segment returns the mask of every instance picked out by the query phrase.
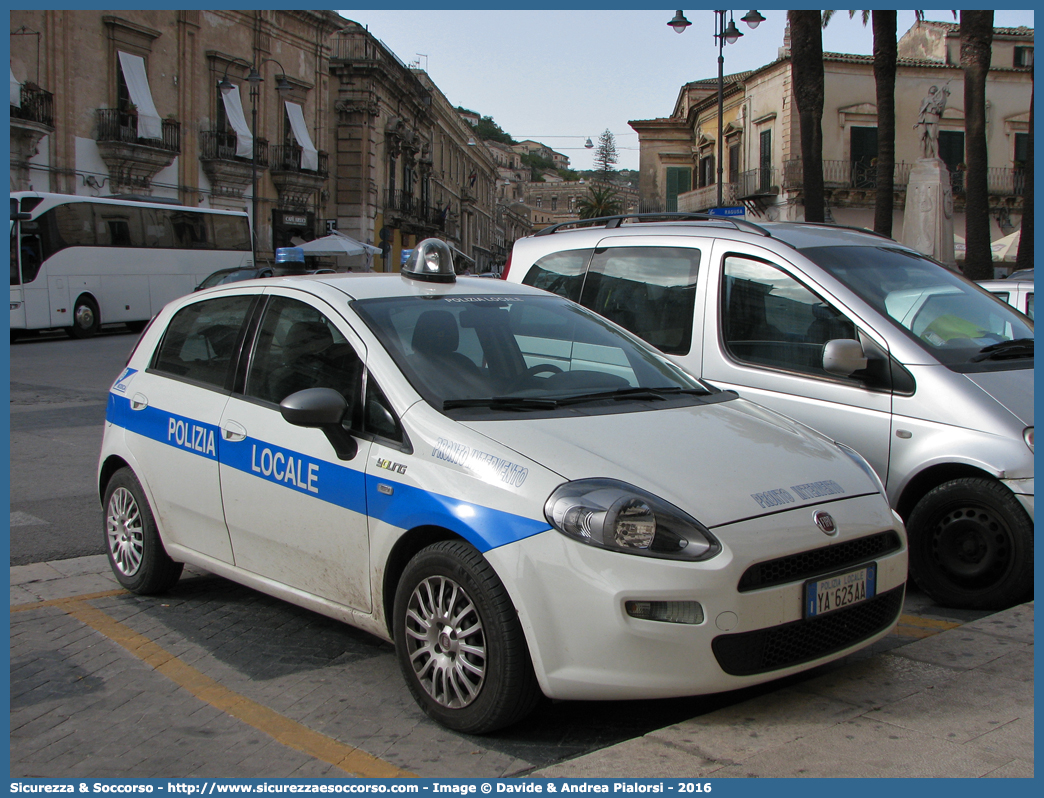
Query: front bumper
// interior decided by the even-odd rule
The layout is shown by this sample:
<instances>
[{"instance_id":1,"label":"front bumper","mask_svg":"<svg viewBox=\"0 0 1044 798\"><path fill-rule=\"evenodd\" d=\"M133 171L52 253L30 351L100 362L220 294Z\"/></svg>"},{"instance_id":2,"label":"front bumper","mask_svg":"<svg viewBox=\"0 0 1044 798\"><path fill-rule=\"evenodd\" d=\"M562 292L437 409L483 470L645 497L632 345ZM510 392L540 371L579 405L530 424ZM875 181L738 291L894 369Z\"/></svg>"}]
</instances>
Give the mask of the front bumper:
<instances>
[{"instance_id":1,"label":"front bumper","mask_svg":"<svg viewBox=\"0 0 1044 798\"><path fill-rule=\"evenodd\" d=\"M485 553L510 593L526 633L536 673L545 694L558 699L623 699L668 697L718 692L756 684L810 668L860 649L887 634L898 619L907 572L906 533L881 496L872 495L798 509L715 528L713 532L723 544L723 552L707 562L690 563L628 555L580 544L552 530ZM892 529L898 540L898 549L866 559L877 563L877 598L814 619L803 620L803 587L806 576L797 571L789 582L739 589L740 579L753 564L846 543ZM625 602L632 601L698 601L705 615L701 624L679 624L637 619L625 613ZM827 509L839 525L838 536L829 539L813 525L812 518L816 509Z\"/></svg>"}]
</instances>

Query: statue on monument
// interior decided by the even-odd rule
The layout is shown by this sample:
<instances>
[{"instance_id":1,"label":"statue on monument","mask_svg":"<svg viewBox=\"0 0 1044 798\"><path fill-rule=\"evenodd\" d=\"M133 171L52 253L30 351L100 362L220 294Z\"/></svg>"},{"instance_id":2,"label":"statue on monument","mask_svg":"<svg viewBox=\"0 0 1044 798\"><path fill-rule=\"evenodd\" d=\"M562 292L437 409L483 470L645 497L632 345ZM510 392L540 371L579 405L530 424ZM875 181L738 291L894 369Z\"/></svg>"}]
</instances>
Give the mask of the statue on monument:
<instances>
[{"instance_id":1,"label":"statue on monument","mask_svg":"<svg viewBox=\"0 0 1044 798\"><path fill-rule=\"evenodd\" d=\"M922 159L936 159L937 155L937 143L940 120L945 109L950 92L947 85L941 87L934 85L929 89L928 94L922 101L919 111L918 121L913 128L922 127L921 137Z\"/></svg>"}]
</instances>

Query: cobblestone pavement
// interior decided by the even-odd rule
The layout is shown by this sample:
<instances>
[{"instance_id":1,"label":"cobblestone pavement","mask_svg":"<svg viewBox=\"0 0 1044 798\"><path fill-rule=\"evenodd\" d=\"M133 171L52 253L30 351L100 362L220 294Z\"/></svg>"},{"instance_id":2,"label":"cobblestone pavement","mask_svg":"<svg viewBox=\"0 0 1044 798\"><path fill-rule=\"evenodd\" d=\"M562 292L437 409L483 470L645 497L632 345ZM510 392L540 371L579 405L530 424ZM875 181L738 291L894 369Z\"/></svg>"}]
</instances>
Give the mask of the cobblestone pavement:
<instances>
[{"instance_id":1,"label":"cobblestone pavement","mask_svg":"<svg viewBox=\"0 0 1044 798\"><path fill-rule=\"evenodd\" d=\"M804 676L731 694L682 700L630 702L547 702L530 719L499 734L479 738L452 733L428 720L410 698L390 645L358 630L207 574L189 571L174 590L161 597L141 597L119 590L102 555L11 568L11 777L345 777L356 776L495 777L525 775L842 775L827 746L797 744L818 734L837 737L867 754L847 768L868 775L938 775L1032 775L1032 604L962 626L946 619L905 616L901 629L870 652ZM913 741L924 755L906 755Z\"/></svg>"}]
</instances>

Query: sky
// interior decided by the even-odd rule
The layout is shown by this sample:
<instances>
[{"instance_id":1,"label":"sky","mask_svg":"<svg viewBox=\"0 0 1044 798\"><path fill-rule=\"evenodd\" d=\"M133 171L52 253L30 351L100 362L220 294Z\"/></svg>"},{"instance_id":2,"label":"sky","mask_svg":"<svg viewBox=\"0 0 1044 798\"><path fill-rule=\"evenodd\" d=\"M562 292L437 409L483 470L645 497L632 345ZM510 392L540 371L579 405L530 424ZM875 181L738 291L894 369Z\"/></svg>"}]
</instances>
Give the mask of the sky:
<instances>
[{"instance_id":1,"label":"sky","mask_svg":"<svg viewBox=\"0 0 1044 798\"><path fill-rule=\"evenodd\" d=\"M607 129L614 134L621 169L638 169L638 137L627 121L670 117L681 86L688 81L717 77L717 45L714 38L714 13L709 10L685 10L691 26L680 35L667 25L676 12L607 9L603 8L580 10L341 10L339 14L364 26L407 64L425 69L451 103L492 118L516 140L534 139L569 157L573 169L592 169L593 151L583 148L587 137L597 144L599 135ZM786 11L760 8L767 20L751 31L740 19L748 9L734 10L736 24L745 36L724 48L724 73L729 74L757 68L774 60L782 43ZM872 32L861 23L861 11L851 20L847 11L837 11L824 32L824 51L872 54ZM995 25L1000 27L1033 26L1033 10L995 12ZM898 12L899 37L914 23L914 11ZM952 11L925 11L926 19L954 22Z\"/></svg>"}]
</instances>

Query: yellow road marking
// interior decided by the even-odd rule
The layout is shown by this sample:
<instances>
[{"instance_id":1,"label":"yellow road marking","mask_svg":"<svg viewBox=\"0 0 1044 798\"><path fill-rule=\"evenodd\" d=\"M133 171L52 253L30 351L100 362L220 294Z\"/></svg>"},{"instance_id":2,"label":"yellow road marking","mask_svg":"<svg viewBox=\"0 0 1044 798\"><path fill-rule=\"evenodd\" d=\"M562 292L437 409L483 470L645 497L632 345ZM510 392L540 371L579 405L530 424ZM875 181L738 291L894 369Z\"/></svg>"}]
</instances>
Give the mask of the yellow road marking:
<instances>
[{"instance_id":1,"label":"yellow road marking","mask_svg":"<svg viewBox=\"0 0 1044 798\"><path fill-rule=\"evenodd\" d=\"M960 623L903 614L899 619L895 633L901 637L916 638L925 638L953 628L960 627Z\"/></svg>"},{"instance_id":2,"label":"yellow road marking","mask_svg":"<svg viewBox=\"0 0 1044 798\"><path fill-rule=\"evenodd\" d=\"M115 642L156 670L201 700L270 736L282 744L333 765L351 774L364 778L389 778L416 777L414 773L403 770L370 754L315 731L228 688L184 662L149 639L100 610L88 604L89 600L123 594L123 589L99 593L13 606L12 613L43 607L56 607Z\"/></svg>"}]
</instances>

